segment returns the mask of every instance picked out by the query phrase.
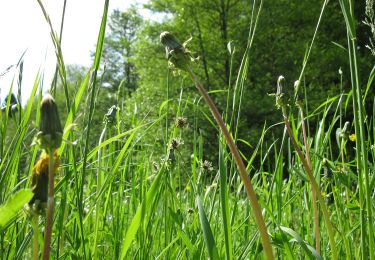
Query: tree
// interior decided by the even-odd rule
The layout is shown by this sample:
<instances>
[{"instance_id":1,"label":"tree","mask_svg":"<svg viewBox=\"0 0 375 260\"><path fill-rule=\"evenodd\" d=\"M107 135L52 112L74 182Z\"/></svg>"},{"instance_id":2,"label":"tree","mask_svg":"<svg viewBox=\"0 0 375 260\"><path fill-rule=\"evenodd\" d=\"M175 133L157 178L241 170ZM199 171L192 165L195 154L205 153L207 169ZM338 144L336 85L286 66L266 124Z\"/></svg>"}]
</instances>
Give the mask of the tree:
<instances>
[{"instance_id":1,"label":"tree","mask_svg":"<svg viewBox=\"0 0 375 260\"><path fill-rule=\"evenodd\" d=\"M134 53L133 46L137 38L137 32L141 26L142 20L134 6L124 12L118 10L114 10L111 15L109 21L109 32L105 38L103 52L103 60L105 64L104 66L105 72L103 76L103 82L109 84L111 89L117 90L121 82L124 81L124 86L127 91L131 92L135 90L137 86L138 75L135 69Z\"/></svg>"}]
</instances>

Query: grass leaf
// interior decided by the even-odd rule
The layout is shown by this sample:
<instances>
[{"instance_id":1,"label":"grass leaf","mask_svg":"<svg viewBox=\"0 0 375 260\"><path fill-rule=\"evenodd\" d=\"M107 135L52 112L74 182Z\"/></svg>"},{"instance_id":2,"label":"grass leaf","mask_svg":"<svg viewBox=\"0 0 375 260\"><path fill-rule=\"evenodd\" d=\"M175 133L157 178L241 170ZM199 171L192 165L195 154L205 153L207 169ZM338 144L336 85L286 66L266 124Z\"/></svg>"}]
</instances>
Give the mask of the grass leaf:
<instances>
[{"instance_id":1,"label":"grass leaf","mask_svg":"<svg viewBox=\"0 0 375 260\"><path fill-rule=\"evenodd\" d=\"M220 259L212 231L208 220L204 210L203 205L199 196L199 194L196 198L196 203L198 208L200 221L205 243L207 247L208 252L210 259L217 260L215 259Z\"/></svg>"},{"instance_id":2,"label":"grass leaf","mask_svg":"<svg viewBox=\"0 0 375 260\"><path fill-rule=\"evenodd\" d=\"M16 194L9 199L8 200L4 205L0 207L0 229L1 229L5 226L14 218L15 218L18 213L23 207L25 204L29 202L33 195L32 191L29 189L22 189L24 190L19 190Z\"/></svg>"}]
</instances>

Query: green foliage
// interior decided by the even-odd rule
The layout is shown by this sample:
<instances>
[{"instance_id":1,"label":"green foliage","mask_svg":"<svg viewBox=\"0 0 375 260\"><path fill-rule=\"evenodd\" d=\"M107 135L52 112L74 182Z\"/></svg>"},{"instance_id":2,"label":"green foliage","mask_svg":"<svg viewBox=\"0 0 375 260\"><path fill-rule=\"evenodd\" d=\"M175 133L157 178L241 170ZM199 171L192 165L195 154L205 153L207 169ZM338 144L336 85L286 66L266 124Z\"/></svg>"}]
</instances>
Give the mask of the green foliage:
<instances>
[{"instance_id":1,"label":"green foliage","mask_svg":"<svg viewBox=\"0 0 375 260\"><path fill-rule=\"evenodd\" d=\"M298 78L314 33L322 6L312 1L264 1L262 8L259 1L194 1L152 0L147 7L156 13L166 13L165 18L156 22L140 20L133 9L123 13L116 11L112 14L105 40L103 21L93 68L65 65L61 56L58 64L60 73L55 96L64 128L63 143L60 149L61 169L56 175L55 210L51 257L55 259L109 258L114 259L203 259L221 257L228 259L260 259L263 251L253 214L234 163L222 141L216 125L192 84L184 74L174 75L168 68L165 51L159 40L160 31L171 31L181 42L193 36L188 49L201 58L194 68L215 101L240 149L257 197L261 205L275 256L291 259L315 258L330 259L332 255L329 236L320 206L318 219L320 242L316 245L311 187L301 161L279 122L283 120L281 113L274 108L274 101L268 94L275 92L277 78L282 73L286 79L285 88L293 96L293 81ZM373 248L373 215L375 204L371 194L375 186L374 138L373 61L367 48L368 34L361 23L365 3L356 3L353 14L344 8L348 21L356 30L358 43L348 47L346 25L338 2L330 1L325 10L302 78L300 94L307 128L307 144L301 134L301 116L292 102L288 106L291 130L303 154L310 154L313 173L329 212L330 221L334 227L333 238L338 256L348 259L366 258ZM33 235L43 230L44 218L40 218L33 226L29 215L20 210L28 199L23 190L30 187L30 177L38 154L37 147L31 146L40 117L41 81L38 73L28 105L11 118L2 112L0 128L0 204L16 207L0 231L0 259L30 259ZM113 105L119 108L112 122L103 123L104 116ZM177 117L186 117L186 125L180 127L174 123ZM171 149L172 140L184 141L177 149ZM100 59L100 47L103 46L102 59L108 58L106 70ZM131 68L131 80L127 84L125 68ZM123 22L131 37L120 33ZM253 40L255 17L259 10L260 14ZM102 65L95 82L91 75ZM358 78L351 91L351 75ZM361 115L351 104L363 108ZM9 199L17 193L16 203ZM341 134L347 120L346 134ZM104 82L110 82L110 88L106 88Z\"/></svg>"},{"instance_id":2,"label":"green foliage","mask_svg":"<svg viewBox=\"0 0 375 260\"><path fill-rule=\"evenodd\" d=\"M137 86L138 76L135 67L135 56L134 45L142 20L135 7L132 7L123 13L118 10L114 10L110 16L108 26L109 31L106 35L104 42L103 56L104 62L104 73L102 81L110 86L110 89L117 90L122 82L124 82L124 87L128 93L134 91Z\"/></svg>"},{"instance_id":3,"label":"green foliage","mask_svg":"<svg viewBox=\"0 0 375 260\"><path fill-rule=\"evenodd\" d=\"M33 195L33 194L30 189L22 189L24 190L20 190L9 199L8 199L6 203L0 206L0 229L3 229L11 220L15 218L21 209L29 202Z\"/></svg>"}]
</instances>

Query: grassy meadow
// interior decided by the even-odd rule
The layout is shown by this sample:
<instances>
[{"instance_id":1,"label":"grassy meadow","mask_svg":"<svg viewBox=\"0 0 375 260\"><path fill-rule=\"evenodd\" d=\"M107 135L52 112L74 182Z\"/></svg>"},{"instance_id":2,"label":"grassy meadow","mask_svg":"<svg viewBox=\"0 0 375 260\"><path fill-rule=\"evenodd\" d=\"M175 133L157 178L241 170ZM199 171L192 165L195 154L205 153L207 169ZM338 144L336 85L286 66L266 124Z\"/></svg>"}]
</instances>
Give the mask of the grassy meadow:
<instances>
[{"instance_id":1,"label":"grassy meadow","mask_svg":"<svg viewBox=\"0 0 375 260\"><path fill-rule=\"evenodd\" d=\"M62 87L49 90L52 96L61 95L57 100L62 127L61 142L54 157L55 147L46 146L38 139L42 124L53 125L55 119L45 118L40 104L43 98L43 73L36 75L31 94L26 105L16 111L8 101L0 116L0 259L40 259L46 246L44 237L48 224L45 206L39 212L28 203L33 195L30 186L43 150L54 158L47 168L51 174L53 162L59 161L54 177L54 206L49 259L360 259L375 259L374 229L375 189L375 110L374 101L368 98L374 89L375 66L366 79L359 80L360 71L357 65L356 29L351 0L339 0L343 20L347 30L347 44L345 48L349 65L349 73L336 72L341 79L335 95L328 97L313 111L306 110L309 100L304 74L309 65L321 17L316 20L316 29L306 50L300 70L294 84L282 76L274 79L274 93L263 93L275 101L274 113L280 116L277 124L264 123L257 144L237 136L245 93L252 90L245 87L248 70L256 61L248 59L258 35L258 18L262 11L261 6L252 13L248 42L238 70L230 72L235 84L210 88L209 95L223 95L227 98L217 106L223 121L211 113L214 108L207 100L204 88L194 73L194 64L190 62L189 44L182 47L172 40L163 42L169 52L169 62L165 59L165 71L170 78L177 77L194 84L203 96L196 99L186 95L182 83L177 97L172 97L168 78L164 85L164 101L152 109L158 116L152 119L137 116L137 106L142 107L142 98L137 98L132 111L125 111L119 92L114 93L117 104L104 117L103 122L93 124L98 109L97 100L106 98L99 94L102 57L108 14L108 0L105 4L92 67L88 69L72 96L67 84L67 74L59 39L40 1L43 13L51 28L51 38L56 49L57 61L56 74ZM217 150L208 156L208 145L200 129L202 115L214 131ZM347 78L351 86L350 92L344 92L343 77ZM229 145L232 140L246 149L246 153ZM20 87L15 84L10 87L10 93L21 93ZM322 1L322 15L328 1ZM277 137L274 128L282 129Z\"/></svg>"}]
</instances>

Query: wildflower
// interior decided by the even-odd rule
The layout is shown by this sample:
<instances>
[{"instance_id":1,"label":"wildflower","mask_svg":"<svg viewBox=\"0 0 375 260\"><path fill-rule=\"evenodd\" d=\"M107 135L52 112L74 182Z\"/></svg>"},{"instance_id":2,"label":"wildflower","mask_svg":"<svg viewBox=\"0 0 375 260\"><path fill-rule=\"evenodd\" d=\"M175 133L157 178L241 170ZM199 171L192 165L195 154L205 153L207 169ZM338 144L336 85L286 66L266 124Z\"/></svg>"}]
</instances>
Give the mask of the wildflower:
<instances>
[{"instance_id":1,"label":"wildflower","mask_svg":"<svg viewBox=\"0 0 375 260\"><path fill-rule=\"evenodd\" d=\"M59 117L57 107L55 101L51 95L47 94L42 100L41 105L41 118L40 120L39 131L37 135L37 139L38 143L43 149L48 150L53 150L57 149L61 145L62 141L62 132L63 134L62 128Z\"/></svg>"},{"instance_id":2,"label":"wildflower","mask_svg":"<svg viewBox=\"0 0 375 260\"><path fill-rule=\"evenodd\" d=\"M177 128L181 128L185 126L187 122L187 118L183 117L177 117L175 120L175 127Z\"/></svg>"},{"instance_id":3,"label":"wildflower","mask_svg":"<svg viewBox=\"0 0 375 260\"><path fill-rule=\"evenodd\" d=\"M349 136L350 141L355 142L356 140L356 134L353 134Z\"/></svg>"},{"instance_id":4,"label":"wildflower","mask_svg":"<svg viewBox=\"0 0 375 260\"><path fill-rule=\"evenodd\" d=\"M40 158L35 165L33 169L31 188L34 195L30 201L28 205L32 206L35 204L38 210L40 209L39 205L43 205L47 202L48 192L48 176L49 157L47 153L43 152L40 157ZM54 173L58 172L60 164L59 156L56 151L54 154Z\"/></svg>"},{"instance_id":5,"label":"wildflower","mask_svg":"<svg viewBox=\"0 0 375 260\"><path fill-rule=\"evenodd\" d=\"M200 167L203 172L209 172L213 171L212 162L211 162L207 160L203 160L205 161L200 161L199 163Z\"/></svg>"}]
</instances>

